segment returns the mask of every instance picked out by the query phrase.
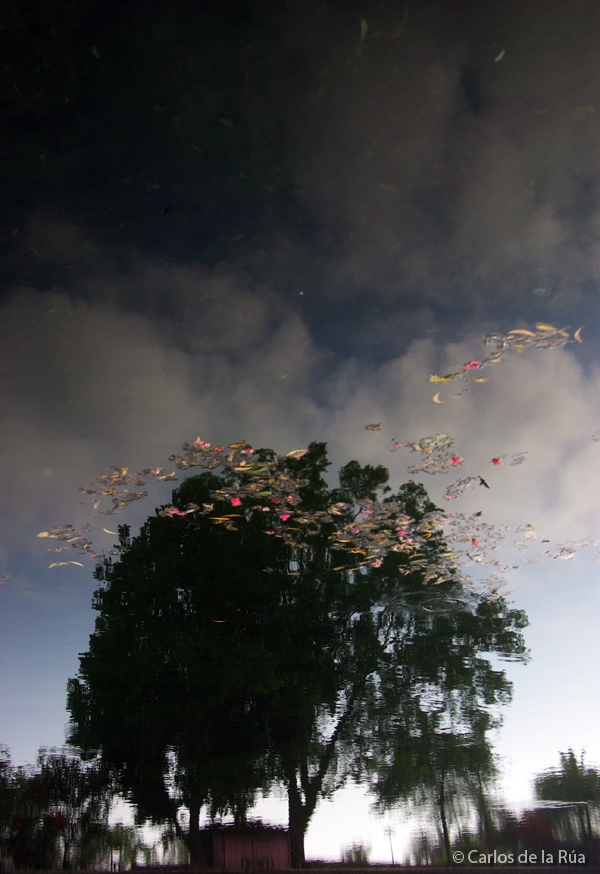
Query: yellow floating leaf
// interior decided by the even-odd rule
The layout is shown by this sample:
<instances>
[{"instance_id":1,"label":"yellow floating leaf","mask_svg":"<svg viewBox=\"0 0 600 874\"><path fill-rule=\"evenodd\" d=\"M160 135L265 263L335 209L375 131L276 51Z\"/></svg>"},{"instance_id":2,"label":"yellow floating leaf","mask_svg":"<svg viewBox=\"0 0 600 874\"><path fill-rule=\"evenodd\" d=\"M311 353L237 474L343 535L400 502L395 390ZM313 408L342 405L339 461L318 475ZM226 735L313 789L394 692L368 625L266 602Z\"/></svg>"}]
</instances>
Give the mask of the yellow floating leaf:
<instances>
[{"instance_id":1,"label":"yellow floating leaf","mask_svg":"<svg viewBox=\"0 0 600 874\"><path fill-rule=\"evenodd\" d=\"M118 532L116 532L103 528L103 531L112 535L118 536Z\"/></svg>"},{"instance_id":2,"label":"yellow floating leaf","mask_svg":"<svg viewBox=\"0 0 600 874\"><path fill-rule=\"evenodd\" d=\"M557 328L553 326L549 325L545 323L536 323L536 327L539 331L550 332L556 332Z\"/></svg>"},{"instance_id":3,"label":"yellow floating leaf","mask_svg":"<svg viewBox=\"0 0 600 874\"><path fill-rule=\"evenodd\" d=\"M437 392L433 397L432 399L434 403L438 404L442 404L443 403L440 399L440 392Z\"/></svg>"},{"instance_id":4,"label":"yellow floating leaf","mask_svg":"<svg viewBox=\"0 0 600 874\"><path fill-rule=\"evenodd\" d=\"M307 452L309 450L305 449L298 449L300 450L295 450L291 451L286 454L286 457L294 458L298 459L303 457Z\"/></svg>"},{"instance_id":5,"label":"yellow floating leaf","mask_svg":"<svg viewBox=\"0 0 600 874\"><path fill-rule=\"evenodd\" d=\"M522 335L534 337L536 336L534 332L524 329L517 329L507 332L510 334L515 335Z\"/></svg>"},{"instance_id":6,"label":"yellow floating leaf","mask_svg":"<svg viewBox=\"0 0 600 874\"><path fill-rule=\"evenodd\" d=\"M582 343L583 343L582 339L581 338L581 331L583 327L583 326L576 330L574 334L574 338L577 342Z\"/></svg>"},{"instance_id":7,"label":"yellow floating leaf","mask_svg":"<svg viewBox=\"0 0 600 874\"><path fill-rule=\"evenodd\" d=\"M49 532L45 531L38 533L37 537L50 537Z\"/></svg>"}]
</instances>

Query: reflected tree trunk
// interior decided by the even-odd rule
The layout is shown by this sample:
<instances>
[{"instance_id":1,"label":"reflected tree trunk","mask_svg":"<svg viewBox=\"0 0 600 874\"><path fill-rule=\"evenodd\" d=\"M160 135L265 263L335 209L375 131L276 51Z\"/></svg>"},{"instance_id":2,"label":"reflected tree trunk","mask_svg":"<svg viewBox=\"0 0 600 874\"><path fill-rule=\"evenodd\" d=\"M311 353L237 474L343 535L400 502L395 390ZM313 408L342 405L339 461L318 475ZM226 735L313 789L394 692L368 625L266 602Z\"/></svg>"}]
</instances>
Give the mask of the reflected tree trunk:
<instances>
[{"instance_id":1,"label":"reflected tree trunk","mask_svg":"<svg viewBox=\"0 0 600 874\"><path fill-rule=\"evenodd\" d=\"M304 756L300 761L290 762L285 766L284 773L288 791L289 834L292 868L300 868L305 866L305 858L304 839L308 824L315 810L317 802L322 795L324 782L335 756L337 743L355 713L355 706L357 698L364 685L364 680L355 685L349 697L344 711L332 735L318 760L318 770L311 776L309 772L308 756ZM343 779L336 789L344 784Z\"/></svg>"},{"instance_id":2,"label":"reflected tree trunk","mask_svg":"<svg viewBox=\"0 0 600 874\"><path fill-rule=\"evenodd\" d=\"M310 816L306 806L302 801L301 794L296 781L295 769L288 770L288 802L289 832L291 863L293 868L301 868L305 866L305 859L304 838Z\"/></svg>"},{"instance_id":3,"label":"reflected tree trunk","mask_svg":"<svg viewBox=\"0 0 600 874\"><path fill-rule=\"evenodd\" d=\"M494 846L493 830L491 825L488 804L482 792L481 791L480 800L480 829L483 834L485 842L485 848L488 850L493 850Z\"/></svg>"},{"instance_id":4,"label":"reflected tree trunk","mask_svg":"<svg viewBox=\"0 0 600 874\"><path fill-rule=\"evenodd\" d=\"M189 811L190 817L188 834L186 841L190 854L190 863L202 867L207 867L201 841L199 819L202 804L200 800L195 799L189 803Z\"/></svg>"},{"instance_id":5,"label":"reflected tree trunk","mask_svg":"<svg viewBox=\"0 0 600 874\"><path fill-rule=\"evenodd\" d=\"M442 827L444 843L446 854L446 860L448 865L453 865L450 843L449 832L446 813L445 780L442 773L439 794L439 800L440 816Z\"/></svg>"},{"instance_id":6,"label":"reflected tree trunk","mask_svg":"<svg viewBox=\"0 0 600 874\"><path fill-rule=\"evenodd\" d=\"M589 803L585 802L585 809L587 828L587 837L588 841L592 841L592 829L589 808Z\"/></svg>"}]
</instances>

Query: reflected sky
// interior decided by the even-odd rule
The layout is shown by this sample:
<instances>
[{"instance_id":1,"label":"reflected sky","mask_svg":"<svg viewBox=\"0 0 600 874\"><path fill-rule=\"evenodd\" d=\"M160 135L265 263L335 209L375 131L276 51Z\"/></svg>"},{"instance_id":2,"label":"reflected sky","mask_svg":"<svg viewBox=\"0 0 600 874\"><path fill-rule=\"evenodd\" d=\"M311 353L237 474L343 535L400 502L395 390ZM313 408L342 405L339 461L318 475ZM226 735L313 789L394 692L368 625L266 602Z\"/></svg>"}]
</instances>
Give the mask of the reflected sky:
<instances>
[{"instance_id":1,"label":"reflected sky","mask_svg":"<svg viewBox=\"0 0 600 874\"><path fill-rule=\"evenodd\" d=\"M9 745L15 762L33 761L39 745L64 742L65 686L93 629L93 559L69 554L85 566L47 567L56 557L36 535L54 525L91 526L89 537L100 551L112 548L117 521L137 527L171 494L172 485L147 478L148 497L113 517L98 515L78 487L115 466L170 468L167 457L198 435L214 444L242 440L284 452L326 440L333 472L351 459L389 467L392 487L406 481L413 454L392 447L438 433L450 434L465 465L443 475L414 475L446 512L478 513L484 523L511 527L489 566L464 566L474 578L499 574L513 603L529 615L530 665L506 665L515 693L495 746L505 760L504 797L513 804L530 798L532 774L558 762L558 750L585 748L590 762L600 761L597 632L600 444L599 339L600 7L591 0L537 4L458 2L385 2L131 3L114 18L107 2L40 3L1 10L0 169L4 208L0 217L0 464L1 500L0 593L0 741ZM538 322L569 330L570 341L561 348L509 350L481 383L431 384L429 375L451 373L490 353L485 335L535 327ZM325 806L310 826L308 855L339 858ZM461 476L484 477L490 488L474 487L450 503L444 499L449 485ZM387 862L382 820L372 819L374 855ZM520 550L517 527L529 525L540 535ZM333 803L356 811L355 790ZM521 465L491 460L527 452Z\"/></svg>"}]
</instances>

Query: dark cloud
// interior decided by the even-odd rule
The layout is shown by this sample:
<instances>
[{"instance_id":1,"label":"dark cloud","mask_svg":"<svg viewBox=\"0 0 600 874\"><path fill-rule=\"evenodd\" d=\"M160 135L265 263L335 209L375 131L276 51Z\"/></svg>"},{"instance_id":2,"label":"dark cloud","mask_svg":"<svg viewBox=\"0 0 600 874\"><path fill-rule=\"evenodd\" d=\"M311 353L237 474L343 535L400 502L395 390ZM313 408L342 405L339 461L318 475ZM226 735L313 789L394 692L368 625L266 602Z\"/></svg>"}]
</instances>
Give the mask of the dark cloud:
<instances>
[{"instance_id":1,"label":"dark cloud","mask_svg":"<svg viewBox=\"0 0 600 874\"><path fill-rule=\"evenodd\" d=\"M483 16L477 3L427 2L413 5L378 1L365 10L354 4L318 3L260 4L233 29L231 15L208 5L202 14L182 6L132 17L121 25L132 35L131 52L142 71L154 51L168 65L162 79L154 71L146 84L123 77L118 99L112 100L112 80L126 62L118 41L84 62L76 89L96 71L81 114L98 131L86 145L52 104L46 108L61 132L63 147L77 155L77 199L65 164L39 145L36 197L20 205L2 233L14 266L36 286L70 283L75 294L83 293L77 272L97 271L102 242L126 269L133 254L226 266L262 292L266 285L287 306L299 306L321 342L345 354L358 347L382 360L395 352L381 325L396 322L396 339L403 344L441 325L455 339L483 322L505 330L516 317L533 320L550 312L569 322L575 309L597 317L598 135L600 96L596 49L600 28L596 4L548 2L543 10L516 2L490 4ZM170 311L166 293L124 298L124 305ZM195 40L204 28L214 49L199 70ZM89 15L64 25L64 39L93 26ZM12 87L13 113L25 112L23 92ZM60 222L48 199L53 185L61 193ZM536 286L548 289L543 301L531 294ZM84 227L85 248L76 242ZM185 34L176 24L185 16ZM97 185L100 170L108 180Z\"/></svg>"}]
</instances>

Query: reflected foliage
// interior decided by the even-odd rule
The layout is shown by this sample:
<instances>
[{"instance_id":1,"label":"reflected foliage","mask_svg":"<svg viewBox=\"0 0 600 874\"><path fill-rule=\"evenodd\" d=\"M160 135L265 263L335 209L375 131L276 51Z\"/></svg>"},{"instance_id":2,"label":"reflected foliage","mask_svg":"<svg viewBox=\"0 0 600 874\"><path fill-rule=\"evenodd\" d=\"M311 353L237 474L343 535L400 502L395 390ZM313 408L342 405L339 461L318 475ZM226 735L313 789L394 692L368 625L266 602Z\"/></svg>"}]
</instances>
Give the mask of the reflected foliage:
<instances>
[{"instance_id":1,"label":"reflected foliage","mask_svg":"<svg viewBox=\"0 0 600 874\"><path fill-rule=\"evenodd\" d=\"M566 804L560 807L536 808L524 811L518 815L514 811L501 807L489 806L485 828L480 820L478 829L472 827L472 817L467 816L465 811L454 823L450 845L451 852L461 851L472 864L494 864L494 852L497 864L522 865L526 864L539 865L544 857L544 864L553 865L573 863L582 863L582 856L588 865L600 864L600 842L597 825L593 828L591 839L582 833L580 815L576 806ZM447 850L442 832L429 830L420 832L412 842L408 862L415 865L440 865L445 863Z\"/></svg>"},{"instance_id":2,"label":"reflected foliage","mask_svg":"<svg viewBox=\"0 0 600 874\"><path fill-rule=\"evenodd\" d=\"M600 771L585 765L583 752L578 762L572 748L566 753L560 753L560 767L556 769L550 769L535 778L535 792L538 799L546 801L586 802L595 806L600 805Z\"/></svg>"},{"instance_id":3,"label":"reflected foliage","mask_svg":"<svg viewBox=\"0 0 600 874\"><path fill-rule=\"evenodd\" d=\"M478 598L450 578L435 588L455 608L441 613L422 606L425 569L406 573L405 557L391 552L379 566L345 570L331 545L329 524L322 524L302 548L267 533L263 512L248 513L232 531L197 513L169 519L156 513L133 540L122 525L118 561L105 560L96 573L101 585L93 596L98 618L77 678L69 681L70 741L87 749L98 749L117 784L136 805L139 819L166 822L187 841L193 861L203 862L199 830L199 811L204 807L210 815L231 814L242 824L259 791L283 784L287 788L293 864L304 865L304 835L319 800L330 796L350 778L371 780L383 803L415 786L426 763L431 771L423 778L432 785L450 757L462 750L461 780L489 767L485 733L494 721L487 713L510 699L510 686L503 672L492 667L486 653L523 660L526 654L521 632L527 621L522 612L510 610L503 599ZM324 444L313 443L302 459L286 459L287 470L306 484L300 490L303 512L325 508L336 500L362 501L384 486L388 471L352 462L340 471L338 489L329 490L323 476L329 464ZM176 505L208 503L210 494L246 475L229 470L224 478L209 472L186 480L172 497ZM396 496L414 519L433 508L423 487L408 482ZM190 830L184 834L176 813L183 804L190 812ZM427 542L431 555L447 548L440 533ZM216 515L230 511L224 496ZM401 766L410 770L394 783Z\"/></svg>"},{"instance_id":4,"label":"reflected foliage","mask_svg":"<svg viewBox=\"0 0 600 874\"><path fill-rule=\"evenodd\" d=\"M108 815L113 794L112 787L102 763L97 757L82 759L72 753L42 748L35 766L13 767L7 749L3 747L0 778L0 836L2 853L12 857L18 869L84 868L105 860L109 852L111 831L108 825Z\"/></svg>"},{"instance_id":5,"label":"reflected foliage","mask_svg":"<svg viewBox=\"0 0 600 874\"><path fill-rule=\"evenodd\" d=\"M590 812L591 807L597 815L600 804L600 771L585 765L583 751L579 762L571 748L567 753L560 753L560 767L556 769L551 769L536 777L534 783L536 797L541 801L556 802L564 802L576 804L580 819L583 832L588 838L592 838L592 826Z\"/></svg>"},{"instance_id":6,"label":"reflected foliage","mask_svg":"<svg viewBox=\"0 0 600 874\"><path fill-rule=\"evenodd\" d=\"M419 802L428 801L431 808L440 801L440 785L447 774L446 782L455 790L452 794L446 792L446 800L450 815L447 829L440 827L443 817L438 810L440 826L436 831L422 832L412 843L410 861L414 864L443 864L454 849L466 855L471 852L471 862L479 863L490 853L513 855L513 862L525 864L524 853L531 864L541 864L543 852L546 864L580 863L582 854L588 864L598 864L600 859L600 774L597 769L586 766L583 753L578 761L572 749L560 755L560 768L549 769L535 778L534 785L536 798L545 805L518 813L489 802L486 790L495 770L491 750L483 737L469 749L463 745L462 751L456 747L456 738L444 737L443 746L451 755L445 759L430 753L420 760L417 753L412 760L399 766L395 786L395 797L402 793L404 797ZM477 818L477 829L472 826L474 814ZM415 764L421 765L422 770L415 769Z\"/></svg>"},{"instance_id":7,"label":"reflected foliage","mask_svg":"<svg viewBox=\"0 0 600 874\"><path fill-rule=\"evenodd\" d=\"M452 725L440 726L449 714L439 710L432 714L420 713L407 732L407 719L404 726L393 734L393 753L387 755L387 762L380 766L374 754L371 764L377 773L375 788L380 808L394 806L401 800L428 812L438 822L444 850L443 859L444 864L452 864L451 849L451 828L467 820L473 809L478 811L484 829L488 827L488 806L485 791L497 773L490 744L484 732L490 727L486 714L480 713L471 732L467 733L464 727L452 729Z\"/></svg>"}]
</instances>

